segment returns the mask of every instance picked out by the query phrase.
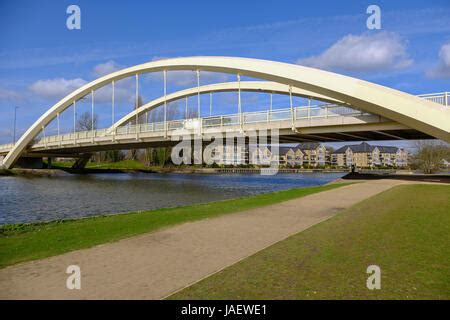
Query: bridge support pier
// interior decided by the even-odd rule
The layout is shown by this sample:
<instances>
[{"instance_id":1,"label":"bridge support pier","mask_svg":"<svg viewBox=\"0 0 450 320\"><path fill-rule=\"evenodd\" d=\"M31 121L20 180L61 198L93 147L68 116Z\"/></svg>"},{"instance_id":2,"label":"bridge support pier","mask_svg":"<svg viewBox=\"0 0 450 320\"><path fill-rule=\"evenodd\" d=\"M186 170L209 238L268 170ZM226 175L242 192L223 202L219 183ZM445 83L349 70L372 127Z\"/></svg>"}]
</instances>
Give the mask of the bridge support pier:
<instances>
[{"instance_id":1,"label":"bridge support pier","mask_svg":"<svg viewBox=\"0 0 450 320\"><path fill-rule=\"evenodd\" d=\"M92 154L91 153L87 153L85 154L84 154L76 160L74 164L73 164L71 168L73 169L80 170L84 169L86 165L92 156Z\"/></svg>"},{"instance_id":2,"label":"bridge support pier","mask_svg":"<svg viewBox=\"0 0 450 320\"><path fill-rule=\"evenodd\" d=\"M31 169L40 169L44 168L44 165L43 158L39 157L22 157L18 159L18 160L14 166L14 167L18 168Z\"/></svg>"}]
</instances>

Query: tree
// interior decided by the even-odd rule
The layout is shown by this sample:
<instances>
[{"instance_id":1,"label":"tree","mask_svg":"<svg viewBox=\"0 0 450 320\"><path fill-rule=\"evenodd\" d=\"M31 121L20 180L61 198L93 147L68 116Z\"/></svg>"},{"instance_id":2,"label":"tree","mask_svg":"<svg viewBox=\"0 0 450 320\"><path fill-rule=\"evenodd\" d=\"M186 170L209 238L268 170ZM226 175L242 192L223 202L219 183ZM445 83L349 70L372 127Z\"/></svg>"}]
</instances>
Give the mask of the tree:
<instances>
[{"instance_id":1,"label":"tree","mask_svg":"<svg viewBox=\"0 0 450 320\"><path fill-rule=\"evenodd\" d=\"M170 162L171 147L144 148L144 153L142 158L142 162L148 166L151 165L163 166ZM149 112L149 122L164 122L164 109L163 104L157 108L154 109ZM178 114L179 104L167 104L166 115L168 121L176 119L176 117Z\"/></svg>"},{"instance_id":2,"label":"tree","mask_svg":"<svg viewBox=\"0 0 450 320\"><path fill-rule=\"evenodd\" d=\"M104 151L98 152L96 157L95 158L97 161L102 162L116 162L122 160L123 160L123 154L118 150L111 150L107 151Z\"/></svg>"},{"instance_id":3,"label":"tree","mask_svg":"<svg viewBox=\"0 0 450 320\"><path fill-rule=\"evenodd\" d=\"M76 130L79 131L89 131L97 128L98 124L98 115L94 113L93 118L91 114L91 113L86 111L79 116L76 123Z\"/></svg>"},{"instance_id":4,"label":"tree","mask_svg":"<svg viewBox=\"0 0 450 320\"><path fill-rule=\"evenodd\" d=\"M156 156L157 164L160 166L164 167L167 162L168 162L170 155L169 148L165 147L159 147L161 148L156 148Z\"/></svg>"},{"instance_id":5,"label":"tree","mask_svg":"<svg viewBox=\"0 0 450 320\"><path fill-rule=\"evenodd\" d=\"M130 149L127 154L126 158L130 160L137 160L138 156L138 150L136 149ZM144 123L144 120L142 116L140 117L138 117L137 122L135 116L130 122L131 125L141 124ZM138 96L138 98L134 105L134 110L138 109L139 107L143 105L142 97L140 96ZM137 131L137 126L136 129Z\"/></svg>"},{"instance_id":6,"label":"tree","mask_svg":"<svg viewBox=\"0 0 450 320\"><path fill-rule=\"evenodd\" d=\"M414 162L415 166L421 169L424 173L429 174L435 172L439 170L443 164L443 160L448 158L450 155L450 146L442 142L426 141L419 141L417 144L417 152L414 158Z\"/></svg>"},{"instance_id":7,"label":"tree","mask_svg":"<svg viewBox=\"0 0 450 320\"><path fill-rule=\"evenodd\" d=\"M86 111L81 114L78 118L76 124L76 130L79 131L89 131L97 129L98 125L98 115L94 113L93 116L90 112ZM93 156L93 160L100 161L101 155L97 153Z\"/></svg>"},{"instance_id":8,"label":"tree","mask_svg":"<svg viewBox=\"0 0 450 320\"><path fill-rule=\"evenodd\" d=\"M144 151L144 156L143 161L146 166L149 166L154 164L154 159L155 157L154 152L154 148L145 148Z\"/></svg>"},{"instance_id":9,"label":"tree","mask_svg":"<svg viewBox=\"0 0 450 320\"><path fill-rule=\"evenodd\" d=\"M93 120L90 112L86 111L79 116L76 123L76 127L77 131L89 131L94 130L98 128L98 115L94 113ZM111 150L113 151L104 151L95 153L93 156L94 161L101 162L113 162L121 160L121 153L118 151Z\"/></svg>"}]
</instances>

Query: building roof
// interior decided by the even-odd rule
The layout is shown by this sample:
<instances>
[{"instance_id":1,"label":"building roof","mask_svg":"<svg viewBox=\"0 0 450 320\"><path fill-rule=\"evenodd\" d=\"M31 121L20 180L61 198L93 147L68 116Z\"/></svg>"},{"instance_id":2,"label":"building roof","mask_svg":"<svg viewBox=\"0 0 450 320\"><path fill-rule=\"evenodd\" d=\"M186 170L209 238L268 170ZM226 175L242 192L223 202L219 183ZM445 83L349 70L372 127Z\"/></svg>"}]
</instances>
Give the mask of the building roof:
<instances>
[{"instance_id":1,"label":"building roof","mask_svg":"<svg viewBox=\"0 0 450 320\"><path fill-rule=\"evenodd\" d=\"M278 147L278 154L281 155L285 154L290 150L292 149L295 153L295 147L284 146L280 145L276 146L267 145L265 146L261 146L257 148L260 150L264 149L262 148L266 148L271 152L273 152L273 149L277 147Z\"/></svg>"},{"instance_id":2,"label":"building roof","mask_svg":"<svg viewBox=\"0 0 450 320\"><path fill-rule=\"evenodd\" d=\"M344 146L339 148L332 153L336 154L344 154L349 147L350 146L346 145Z\"/></svg>"},{"instance_id":3,"label":"building roof","mask_svg":"<svg viewBox=\"0 0 450 320\"><path fill-rule=\"evenodd\" d=\"M295 149L306 150L314 150L321 146L321 144L316 142L308 142L306 143L301 143L296 146Z\"/></svg>"},{"instance_id":4,"label":"building roof","mask_svg":"<svg viewBox=\"0 0 450 320\"><path fill-rule=\"evenodd\" d=\"M295 151L294 148L294 147L279 146L279 153L280 155L282 154L286 154L289 150L293 149L291 150Z\"/></svg>"},{"instance_id":5,"label":"building roof","mask_svg":"<svg viewBox=\"0 0 450 320\"><path fill-rule=\"evenodd\" d=\"M311 142L309 143L300 143L295 146L290 147L286 146L280 146L279 149L279 153L281 154L285 154L290 150L292 150L294 152L296 152L298 150L302 151L302 152L306 150L316 150L319 146L320 148L321 144L316 142Z\"/></svg>"},{"instance_id":6,"label":"building roof","mask_svg":"<svg viewBox=\"0 0 450 320\"><path fill-rule=\"evenodd\" d=\"M398 147L390 146L377 146L377 147L381 153L395 153L397 152L399 148Z\"/></svg>"},{"instance_id":7,"label":"building roof","mask_svg":"<svg viewBox=\"0 0 450 320\"><path fill-rule=\"evenodd\" d=\"M362 144L349 146L352 151L356 153L365 153L372 152L375 148L375 146L371 146L371 145L365 142L360 143Z\"/></svg>"},{"instance_id":8,"label":"building roof","mask_svg":"<svg viewBox=\"0 0 450 320\"><path fill-rule=\"evenodd\" d=\"M371 153L376 148L382 153L396 153L400 148L393 146L381 146L371 145L366 142L361 143L356 145L346 145L339 148L332 153L335 154L343 154L349 149L354 153ZM301 143L295 146L279 146L279 155L286 154L290 149L294 152L298 150L303 152L306 150L314 150L321 146L321 144L316 142L309 143ZM267 146L271 152L272 146Z\"/></svg>"},{"instance_id":9,"label":"building roof","mask_svg":"<svg viewBox=\"0 0 450 320\"><path fill-rule=\"evenodd\" d=\"M335 154L344 153L345 153L348 148L349 148L355 153L367 153L372 152L376 147L380 152L385 153L395 153L397 152L399 148L394 146L373 146L365 142L360 143L362 144L354 145L346 145L338 149L334 152Z\"/></svg>"},{"instance_id":10,"label":"building roof","mask_svg":"<svg viewBox=\"0 0 450 320\"><path fill-rule=\"evenodd\" d=\"M355 145L346 145L336 150L334 153L344 153L349 149L353 152L358 153L371 152L373 151L375 147L368 144L369 143L363 142L361 144Z\"/></svg>"}]
</instances>

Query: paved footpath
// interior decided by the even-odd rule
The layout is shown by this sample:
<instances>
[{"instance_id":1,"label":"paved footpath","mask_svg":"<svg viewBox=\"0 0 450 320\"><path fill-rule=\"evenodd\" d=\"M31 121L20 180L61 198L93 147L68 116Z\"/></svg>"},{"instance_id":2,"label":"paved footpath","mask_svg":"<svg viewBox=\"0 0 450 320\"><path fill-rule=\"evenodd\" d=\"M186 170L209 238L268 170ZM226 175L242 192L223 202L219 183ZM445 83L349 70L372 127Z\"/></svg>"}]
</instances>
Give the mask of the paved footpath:
<instances>
[{"instance_id":1,"label":"paved footpath","mask_svg":"<svg viewBox=\"0 0 450 320\"><path fill-rule=\"evenodd\" d=\"M130 238L41 260L24 263L0 269L0 299L160 299L243 259L277 242L331 217L341 210L349 207L360 201L405 182L390 180L374 180L346 186L273 205L199 221L182 224L159 231ZM81 290L66 289L66 268L70 265L78 265L81 269Z\"/></svg>"}]
</instances>

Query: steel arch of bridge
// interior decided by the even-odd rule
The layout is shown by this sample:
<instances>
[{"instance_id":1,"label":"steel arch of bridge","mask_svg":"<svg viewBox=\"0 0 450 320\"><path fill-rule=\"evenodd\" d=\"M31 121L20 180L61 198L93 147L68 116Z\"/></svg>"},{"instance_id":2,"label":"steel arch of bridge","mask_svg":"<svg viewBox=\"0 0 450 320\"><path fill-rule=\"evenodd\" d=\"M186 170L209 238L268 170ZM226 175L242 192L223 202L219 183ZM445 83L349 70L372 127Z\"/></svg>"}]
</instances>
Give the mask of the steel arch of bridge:
<instances>
[{"instance_id":1,"label":"steel arch of bridge","mask_svg":"<svg viewBox=\"0 0 450 320\"><path fill-rule=\"evenodd\" d=\"M397 90L358 79L312 68L286 63L247 58L231 57L186 57L161 60L141 64L118 71L99 78L83 86L69 94L54 105L37 120L20 138L4 159L3 164L6 168L11 168L31 142L47 124L76 101L90 93L114 81L140 74L153 72L179 70L208 71L235 74L271 81L301 89L307 90L357 107L362 110L397 122L445 141L450 142L450 109L446 107Z\"/></svg>"}]
</instances>

